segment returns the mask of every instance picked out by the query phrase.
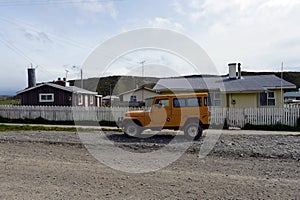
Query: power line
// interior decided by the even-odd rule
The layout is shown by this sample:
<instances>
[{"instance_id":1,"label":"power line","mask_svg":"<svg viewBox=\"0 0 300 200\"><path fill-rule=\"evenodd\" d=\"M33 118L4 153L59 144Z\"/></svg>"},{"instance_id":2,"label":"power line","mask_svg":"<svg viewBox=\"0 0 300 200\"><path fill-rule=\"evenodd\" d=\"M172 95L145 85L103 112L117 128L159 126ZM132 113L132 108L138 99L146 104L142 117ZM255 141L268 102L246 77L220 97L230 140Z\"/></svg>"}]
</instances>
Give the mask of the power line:
<instances>
[{"instance_id":1,"label":"power line","mask_svg":"<svg viewBox=\"0 0 300 200\"><path fill-rule=\"evenodd\" d=\"M70 5L94 3L109 2L119 2L124 0L84 0L86 1L80 0L77 1L73 0L42 0L30 1L26 2L21 0L19 1L4 1L0 2L0 7L6 7L25 6L43 6L48 5L46 6L53 5Z\"/></svg>"},{"instance_id":2,"label":"power line","mask_svg":"<svg viewBox=\"0 0 300 200\"><path fill-rule=\"evenodd\" d=\"M0 20L13 25L19 27L27 29L29 28L31 30L37 33L41 33L42 32L53 37L58 40L70 45L74 46L78 48L91 50L93 47L86 45L69 38L67 38L63 36L48 32L44 31L42 31L23 21L16 19L10 19L6 17L0 16ZM126 64L132 65L133 63L134 62L124 57L119 57L119 62ZM107 52L101 52L102 55L107 58L112 59L114 58L106 51Z\"/></svg>"},{"instance_id":3,"label":"power line","mask_svg":"<svg viewBox=\"0 0 300 200\"><path fill-rule=\"evenodd\" d=\"M46 35L51 35L51 36L56 38L56 39L64 41L64 42L77 47L79 48L86 49L92 49L92 47L86 45L73 40L69 38L64 37L60 35L57 35L53 33L42 31L23 21L15 19L13 20L6 17L0 16L0 20L1 20L5 22L13 25L19 27L27 29L29 28L31 30L37 33L43 33L41 32L48 34Z\"/></svg>"}]
</instances>

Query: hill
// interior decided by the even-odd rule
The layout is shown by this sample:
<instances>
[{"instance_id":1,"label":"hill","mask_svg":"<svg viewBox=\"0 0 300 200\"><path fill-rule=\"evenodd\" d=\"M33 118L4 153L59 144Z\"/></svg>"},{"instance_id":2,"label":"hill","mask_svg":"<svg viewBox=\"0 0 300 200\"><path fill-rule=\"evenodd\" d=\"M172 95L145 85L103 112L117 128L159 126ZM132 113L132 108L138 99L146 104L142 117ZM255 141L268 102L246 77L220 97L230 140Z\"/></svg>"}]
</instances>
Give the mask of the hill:
<instances>
[{"instance_id":1,"label":"hill","mask_svg":"<svg viewBox=\"0 0 300 200\"><path fill-rule=\"evenodd\" d=\"M137 87L144 86L152 88L157 82L160 78L148 77L124 76L111 76L107 77L95 78L83 79L83 88L92 91L96 91L100 94L104 96L112 94L116 95L136 88ZM300 89L300 72L283 72L283 79L290 82L294 84ZM282 73L278 72L250 72L242 71L242 76L259 75L269 75L273 74L280 78ZM70 85L74 85L80 87L82 81L78 80L70 80ZM196 77L213 76L211 75L192 75L190 76L183 76L187 78L190 77ZM223 76L228 76L228 74L227 74Z\"/></svg>"},{"instance_id":2,"label":"hill","mask_svg":"<svg viewBox=\"0 0 300 200\"><path fill-rule=\"evenodd\" d=\"M159 79L160 78L148 77L147 77L125 76L111 76L107 77L95 78L84 79L83 82L83 88L92 91L96 91L100 94L104 96L112 94L116 95L136 88L142 86L150 87L152 88L156 83ZM80 87L82 81L78 80L71 80L69 85L73 85L79 87Z\"/></svg>"}]
</instances>

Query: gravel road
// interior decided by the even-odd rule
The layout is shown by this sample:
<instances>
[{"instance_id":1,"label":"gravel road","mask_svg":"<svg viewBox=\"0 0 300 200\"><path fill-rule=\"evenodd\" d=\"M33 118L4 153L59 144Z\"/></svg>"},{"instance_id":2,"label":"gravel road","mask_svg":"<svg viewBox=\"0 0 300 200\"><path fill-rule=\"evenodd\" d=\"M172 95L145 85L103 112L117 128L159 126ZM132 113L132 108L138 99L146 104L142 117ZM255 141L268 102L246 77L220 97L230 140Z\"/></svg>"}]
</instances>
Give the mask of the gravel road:
<instances>
[{"instance_id":1,"label":"gravel road","mask_svg":"<svg viewBox=\"0 0 300 200\"><path fill-rule=\"evenodd\" d=\"M86 149L79 139L77 133L65 132L6 132L0 133L0 199L258 199L300 199L300 136L294 136L277 132L235 131L224 132L208 156L203 159L198 158L198 152L203 143L203 139L193 142L186 152L178 160L166 167L157 171L146 173L136 174L119 171L110 168L96 160ZM141 153L152 152L166 146L174 137L174 133L170 132L162 133L149 138L137 139L129 139L117 132L106 132L107 137L117 146L127 151ZM209 131L205 134L214 134Z\"/></svg>"}]
</instances>

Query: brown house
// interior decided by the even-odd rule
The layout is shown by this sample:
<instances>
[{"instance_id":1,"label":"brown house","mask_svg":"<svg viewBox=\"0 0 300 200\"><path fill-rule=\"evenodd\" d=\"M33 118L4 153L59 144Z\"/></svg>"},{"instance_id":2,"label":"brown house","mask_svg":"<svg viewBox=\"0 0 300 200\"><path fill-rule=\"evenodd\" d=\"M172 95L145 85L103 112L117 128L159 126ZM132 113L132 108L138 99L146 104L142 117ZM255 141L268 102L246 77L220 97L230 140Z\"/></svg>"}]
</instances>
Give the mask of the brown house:
<instances>
[{"instance_id":1,"label":"brown house","mask_svg":"<svg viewBox=\"0 0 300 200\"><path fill-rule=\"evenodd\" d=\"M16 93L21 99L21 105L32 105L55 106L86 106L84 107L93 106L101 106L100 99L100 95L97 95L97 92L90 91L74 86L64 86L54 83L43 83L36 86L30 87Z\"/></svg>"}]
</instances>

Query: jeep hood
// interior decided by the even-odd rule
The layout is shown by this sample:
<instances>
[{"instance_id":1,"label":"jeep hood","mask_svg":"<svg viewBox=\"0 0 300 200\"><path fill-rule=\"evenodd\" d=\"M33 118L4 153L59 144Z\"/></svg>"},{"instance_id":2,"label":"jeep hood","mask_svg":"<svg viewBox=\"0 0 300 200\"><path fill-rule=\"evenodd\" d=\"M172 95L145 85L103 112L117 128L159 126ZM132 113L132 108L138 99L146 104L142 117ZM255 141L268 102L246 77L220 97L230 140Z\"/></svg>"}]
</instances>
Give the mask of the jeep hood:
<instances>
[{"instance_id":1,"label":"jeep hood","mask_svg":"<svg viewBox=\"0 0 300 200\"><path fill-rule=\"evenodd\" d=\"M144 116L146 112L147 111L141 110L137 111L130 111L126 112L125 116L128 117L137 117Z\"/></svg>"}]
</instances>

